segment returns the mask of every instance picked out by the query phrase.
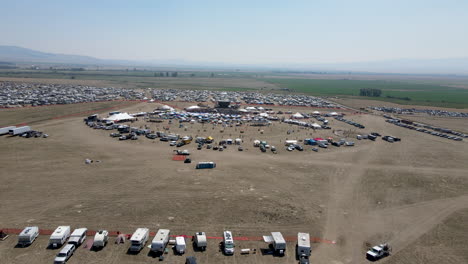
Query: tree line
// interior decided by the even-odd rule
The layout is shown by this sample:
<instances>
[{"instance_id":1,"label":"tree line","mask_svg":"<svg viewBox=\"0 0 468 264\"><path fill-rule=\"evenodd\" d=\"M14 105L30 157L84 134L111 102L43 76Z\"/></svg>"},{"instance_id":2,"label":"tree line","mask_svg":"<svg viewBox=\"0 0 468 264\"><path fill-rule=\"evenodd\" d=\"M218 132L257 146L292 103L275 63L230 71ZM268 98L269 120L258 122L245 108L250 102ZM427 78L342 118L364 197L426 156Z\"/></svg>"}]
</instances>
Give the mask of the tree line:
<instances>
[{"instance_id":1,"label":"tree line","mask_svg":"<svg viewBox=\"0 0 468 264\"><path fill-rule=\"evenodd\" d=\"M383 92L379 89L369 88L361 88L360 91L360 96L376 97L380 97L382 93Z\"/></svg>"}]
</instances>

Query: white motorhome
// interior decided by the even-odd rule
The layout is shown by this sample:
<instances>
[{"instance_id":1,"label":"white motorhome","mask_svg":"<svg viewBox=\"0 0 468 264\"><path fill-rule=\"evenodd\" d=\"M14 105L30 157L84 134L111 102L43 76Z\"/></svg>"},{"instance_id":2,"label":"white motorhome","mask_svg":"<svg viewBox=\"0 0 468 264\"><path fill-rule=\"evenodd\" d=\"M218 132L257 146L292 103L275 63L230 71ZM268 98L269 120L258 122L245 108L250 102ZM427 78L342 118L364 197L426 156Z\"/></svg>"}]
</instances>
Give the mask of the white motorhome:
<instances>
[{"instance_id":1,"label":"white motorhome","mask_svg":"<svg viewBox=\"0 0 468 264\"><path fill-rule=\"evenodd\" d=\"M176 237L176 243L175 248L177 253L180 254L184 254L186 249L186 247L185 238L181 236L177 236L179 237Z\"/></svg>"},{"instance_id":2,"label":"white motorhome","mask_svg":"<svg viewBox=\"0 0 468 264\"><path fill-rule=\"evenodd\" d=\"M231 231L224 231L223 236L223 245L224 253L227 255L233 255L234 253L234 248L235 246L233 237Z\"/></svg>"},{"instance_id":3,"label":"white motorhome","mask_svg":"<svg viewBox=\"0 0 468 264\"><path fill-rule=\"evenodd\" d=\"M133 234L130 239L131 245L129 249L129 250L133 252L137 252L141 250L145 245L148 240L149 234L149 229L147 228L138 228Z\"/></svg>"},{"instance_id":4,"label":"white motorhome","mask_svg":"<svg viewBox=\"0 0 468 264\"><path fill-rule=\"evenodd\" d=\"M49 246L53 247L55 248L63 245L67 240L70 236L70 226L59 226L51 235L49 241Z\"/></svg>"},{"instance_id":5,"label":"white motorhome","mask_svg":"<svg viewBox=\"0 0 468 264\"><path fill-rule=\"evenodd\" d=\"M93 244L94 249L95 248L102 248L107 244L108 240L108 235L109 235L107 230L100 230L95 234Z\"/></svg>"},{"instance_id":6,"label":"white motorhome","mask_svg":"<svg viewBox=\"0 0 468 264\"><path fill-rule=\"evenodd\" d=\"M22 246L23 247L32 244L39 234L39 229L37 226L33 226L31 227L27 227L19 234L18 239L18 245Z\"/></svg>"},{"instance_id":7,"label":"white motorhome","mask_svg":"<svg viewBox=\"0 0 468 264\"><path fill-rule=\"evenodd\" d=\"M276 253L280 255L284 255L286 250L286 242L284 238L280 232L271 232L271 236L263 236L264 241L272 246L275 252Z\"/></svg>"},{"instance_id":8,"label":"white motorhome","mask_svg":"<svg viewBox=\"0 0 468 264\"><path fill-rule=\"evenodd\" d=\"M18 127L12 128L9 130L9 134L13 136L18 135L20 135L27 132L31 131L31 128L28 126L21 126L23 127Z\"/></svg>"},{"instance_id":9,"label":"white motorhome","mask_svg":"<svg viewBox=\"0 0 468 264\"><path fill-rule=\"evenodd\" d=\"M196 234L195 232L194 240L195 246L203 251L206 249L207 244L207 240L205 232L197 232Z\"/></svg>"},{"instance_id":10,"label":"white motorhome","mask_svg":"<svg viewBox=\"0 0 468 264\"><path fill-rule=\"evenodd\" d=\"M151 247L151 251L156 252L164 252L164 250L166 247L169 241L169 238L170 230L166 229L159 229L152 241Z\"/></svg>"},{"instance_id":11,"label":"white motorhome","mask_svg":"<svg viewBox=\"0 0 468 264\"><path fill-rule=\"evenodd\" d=\"M299 142L296 140L285 140L285 146L288 146L295 145Z\"/></svg>"},{"instance_id":12,"label":"white motorhome","mask_svg":"<svg viewBox=\"0 0 468 264\"><path fill-rule=\"evenodd\" d=\"M7 126L9 127L4 127L0 128L0 135L9 134L9 131L12 129L16 128L16 126Z\"/></svg>"},{"instance_id":13,"label":"white motorhome","mask_svg":"<svg viewBox=\"0 0 468 264\"><path fill-rule=\"evenodd\" d=\"M86 238L87 228L78 228L73 231L68 242L68 244L73 244L77 247L81 245L84 241Z\"/></svg>"},{"instance_id":14,"label":"white motorhome","mask_svg":"<svg viewBox=\"0 0 468 264\"><path fill-rule=\"evenodd\" d=\"M305 256L310 256L311 254L310 237L309 233L300 233L299 231L297 241L297 254L299 258Z\"/></svg>"}]
</instances>

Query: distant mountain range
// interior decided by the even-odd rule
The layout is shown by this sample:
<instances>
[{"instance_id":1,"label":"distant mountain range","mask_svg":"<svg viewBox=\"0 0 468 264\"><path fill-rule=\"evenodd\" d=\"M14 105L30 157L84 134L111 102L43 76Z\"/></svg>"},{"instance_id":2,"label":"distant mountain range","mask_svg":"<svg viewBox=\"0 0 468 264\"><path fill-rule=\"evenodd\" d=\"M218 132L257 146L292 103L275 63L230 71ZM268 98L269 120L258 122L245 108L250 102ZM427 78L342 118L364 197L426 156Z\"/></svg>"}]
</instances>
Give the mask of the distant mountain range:
<instances>
[{"instance_id":1,"label":"distant mountain range","mask_svg":"<svg viewBox=\"0 0 468 264\"><path fill-rule=\"evenodd\" d=\"M383 73L400 73L407 74L411 73L424 74L449 74L468 75L468 58L436 59L403 59L384 61L345 63L315 63L305 64L301 63L251 64L243 64L207 62L198 62L182 60L150 60L146 61L116 60L101 59L88 56L48 53L20 47L16 46L4 46L0 45L0 62L27 63L71 64L69 65L100 66L121 66L162 67L221 68L225 69L227 68L281 70L328 71L336 71L341 72L345 71L354 72Z\"/></svg>"}]
</instances>

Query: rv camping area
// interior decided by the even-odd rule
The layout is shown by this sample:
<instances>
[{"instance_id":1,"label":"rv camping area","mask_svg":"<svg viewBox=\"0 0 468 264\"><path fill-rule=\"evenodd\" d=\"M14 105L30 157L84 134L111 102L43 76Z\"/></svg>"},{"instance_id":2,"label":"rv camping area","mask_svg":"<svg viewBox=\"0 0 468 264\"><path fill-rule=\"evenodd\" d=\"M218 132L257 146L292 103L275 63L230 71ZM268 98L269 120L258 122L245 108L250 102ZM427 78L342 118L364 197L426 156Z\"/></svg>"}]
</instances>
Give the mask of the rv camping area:
<instances>
[{"instance_id":1,"label":"rv camping area","mask_svg":"<svg viewBox=\"0 0 468 264\"><path fill-rule=\"evenodd\" d=\"M281 143L286 139L301 139L312 136L328 137L331 130L306 130L283 123L274 123L260 133L257 127L244 127L244 152L231 145L222 152L207 149L197 150L197 144L192 143L181 148L189 150L193 161L214 161L218 167L210 170L196 170L195 165L172 160L173 148L166 143L141 137L137 140L120 141L110 137L108 131L91 129L83 123L83 115L78 114L36 121L33 128L49 134L49 138L0 137L1 184L0 229L19 229L33 225L50 231L61 225L69 225L73 228L85 227L89 230L105 229L131 235L137 227L148 227L153 234L160 228L170 229L172 235L190 235L203 230L209 238L206 252L194 252L191 245L184 256L166 254L166 263L182 263L186 256L195 256L200 263L296 263L294 238L298 232L309 232L312 239L311 263L366 263L365 254L368 247L385 241L391 244L394 252L382 263L465 263L468 259L466 246L468 214L468 146L466 141L457 142L406 129L387 123L382 116L374 114L351 115L347 117L366 126L366 133L374 131L399 137L403 141L392 144L379 139L357 141L354 136L361 130L351 130L356 146L324 149L314 153L308 145L304 151L287 152ZM135 255L127 254L129 243L116 245L112 236L104 250L95 252L80 246L68 263L147 263L158 261L148 255L148 247ZM49 263L59 251L46 249L49 236L42 235L28 248L16 248L16 235L0 242L0 254L4 263ZM149 123L150 130L159 130L170 125L170 131L183 135L209 135L218 140L239 135L239 127L227 127L223 130L195 123L182 128L165 121L161 123ZM286 255L281 258L263 254L267 246L259 240L262 234L280 230L288 241ZM226 257L218 249L223 230L231 230L236 240L236 254ZM145 102L135 102L117 109L124 112L152 111L157 105ZM255 139L266 140L279 148L278 154L261 152L251 144ZM330 118L330 123L334 130L350 130L350 125ZM15 109L17 123L28 117L26 109ZM257 248L258 254L240 255L240 248ZM110 110L100 110L93 104L93 110L105 117ZM273 110L296 111L294 107L272 107ZM0 117L11 115L11 110L0 110ZM172 103L177 108L185 108L190 103ZM147 123L139 120L131 126L142 126ZM90 164L85 164L84 159L95 160Z\"/></svg>"}]
</instances>

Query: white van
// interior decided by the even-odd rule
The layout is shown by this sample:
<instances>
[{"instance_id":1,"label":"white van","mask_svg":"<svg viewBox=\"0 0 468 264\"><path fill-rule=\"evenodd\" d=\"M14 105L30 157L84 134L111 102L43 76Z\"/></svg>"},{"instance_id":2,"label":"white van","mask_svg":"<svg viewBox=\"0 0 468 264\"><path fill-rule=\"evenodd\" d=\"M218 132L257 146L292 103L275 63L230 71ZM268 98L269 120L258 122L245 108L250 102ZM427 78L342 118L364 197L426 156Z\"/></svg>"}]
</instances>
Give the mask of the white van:
<instances>
[{"instance_id":1,"label":"white van","mask_svg":"<svg viewBox=\"0 0 468 264\"><path fill-rule=\"evenodd\" d=\"M231 231L224 231L223 236L223 245L224 253L227 255L233 255L234 253L234 247L235 247L233 238L232 233Z\"/></svg>"},{"instance_id":2,"label":"white van","mask_svg":"<svg viewBox=\"0 0 468 264\"><path fill-rule=\"evenodd\" d=\"M51 235L49 241L49 246L53 247L55 248L63 245L67 240L70 236L70 226L59 226Z\"/></svg>"},{"instance_id":3,"label":"white van","mask_svg":"<svg viewBox=\"0 0 468 264\"><path fill-rule=\"evenodd\" d=\"M81 245L84 241L86 238L86 236L87 228L78 228L73 231L68 242L68 244L73 244L77 247Z\"/></svg>"},{"instance_id":4,"label":"white van","mask_svg":"<svg viewBox=\"0 0 468 264\"><path fill-rule=\"evenodd\" d=\"M170 230L166 229L159 229L157 233L152 241L151 247L151 251L156 252L164 252L164 250L166 247L169 241L169 238Z\"/></svg>"},{"instance_id":5,"label":"white van","mask_svg":"<svg viewBox=\"0 0 468 264\"><path fill-rule=\"evenodd\" d=\"M186 247L185 238L181 236L177 236L179 237L176 237L176 252L179 254L184 254L186 249Z\"/></svg>"},{"instance_id":6,"label":"white van","mask_svg":"<svg viewBox=\"0 0 468 264\"><path fill-rule=\"evenodd\" d=\"M94 249L95 248L102 248L107 244L108 240L108 231L106 230L100 230L95 234L93 244Z\"/></svg>"},{"instance_id":7,"label":"white van","mask_svg":"<svg viewBox=\"0 0 468 264\"><path fill-rule=\"evenodd\" d=\"M37 226L33 226L31 227L27 227L19 234L18 239L18 245L22 246L23 247L32 244L39 234L39 229Z\"/></svg>"},{"instance_id":8,"label":"white van","mask_svg":"<svg viewBox=\"0 0 468 264\"><path fill-rule=\"evenodd\" d=\"M133 252L137 252L141 250L145 245L148 240L149 234L149 229L147 228L138 228L133 234L130 239L131 245L129 249L129 250Z\"/></svg>"}]
</instances>

